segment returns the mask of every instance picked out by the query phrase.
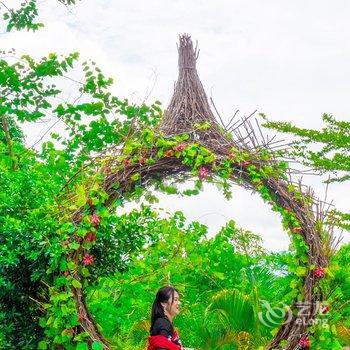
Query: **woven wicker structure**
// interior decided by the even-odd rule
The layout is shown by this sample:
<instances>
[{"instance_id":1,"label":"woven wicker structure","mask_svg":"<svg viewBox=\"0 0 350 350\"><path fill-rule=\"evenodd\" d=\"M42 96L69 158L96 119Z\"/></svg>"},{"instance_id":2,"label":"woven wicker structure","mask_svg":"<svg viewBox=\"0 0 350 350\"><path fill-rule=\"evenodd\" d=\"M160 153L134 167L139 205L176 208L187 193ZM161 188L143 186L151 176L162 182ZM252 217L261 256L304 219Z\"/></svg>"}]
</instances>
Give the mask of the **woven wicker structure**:
<instances>
[{"instance_id":1,"label":"woven wicker structure","mask_svg":"<svg viewBox=\"0 0 350 350\"><path fill-rule=\"evenodd\" d=\"M234 128L221 126L211 110L206 94L197 74L196 65L198 53L188 35L180 36L179 53L179 77L175 87L175 91L160 127L160 132L169 137L188 132L191 141L197 142L207 148L215 154L218 161L226 159L232 146L247 151L251 154L251 163L258 167L263 165L275 163L275 159L262 161L257 155L258 150L270 147L271 143L259 143L248 118L244 119ZM320 232L315 222L324 218L323 207L319 202L312 205L302 198L296 199L288 189L290 182L272 177L266 180L264 184L275 198L278 205L293 212L301 225L301 235L309 248L309 265L324 267L328 266L328 257L325 251ZM125 193L133 190L134 182L129 179L135 172L141 175L141 185L147 186L148 181L156 176L161 179L176 174L186 174L191 169L180 162L179 158L171 157L159 159L154 165L132 165L124 167L120 170L107 176L104 183L104 188L109 196L108 203L110 204ZM298 349L300 337L307 333L307 325L297 323L295 315L291 321L282 325L266 349L283 349L287 350ZM311 270L304 278L304 302L310 305L309 314L304 316L306 324L316 316L316 303L322 300L322 295L318 287L318 281ZM102 341L108 350L108 344L99 333L93 320L86 307L82 290L73 288L79 313L82 317L81 327L90 334L92 340ZM255 189L244 167L236 166L231 177L232 182L239 180L239 184L249 189ZM74 222L79 223L79 211L73 217ZM281 340L286 340L287 345L281 346ZM228 130L234 135L233 139L228 136ZM114 187L115 182L119 184L118 191ZM296 303L290 306L293 311L296 307ZM205 128L197 127L203 124L207 124ZM157 150L151 150L150 156ZM81 279L80 275L76 275L76 279Z\"/></svg>"}]
</instances>

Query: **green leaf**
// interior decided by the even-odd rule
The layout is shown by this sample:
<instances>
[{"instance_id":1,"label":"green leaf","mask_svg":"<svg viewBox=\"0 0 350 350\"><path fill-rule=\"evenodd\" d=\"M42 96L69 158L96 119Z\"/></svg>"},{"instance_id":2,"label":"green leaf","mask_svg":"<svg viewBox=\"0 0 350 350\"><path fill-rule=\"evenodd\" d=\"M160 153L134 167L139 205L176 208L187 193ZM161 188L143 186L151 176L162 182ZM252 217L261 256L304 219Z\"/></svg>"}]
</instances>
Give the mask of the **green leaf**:
<instances>
[{"instance_id":1,"label":"green leaf","mask_svg":"<svg viewBox=\"0 0 350 350\"><path fill-rule=\"evenodd\" d=\"M77 344L76 350L88 350L88 345L85 343L81 343L81 342Z\"/></svg>"},{"instance_id":2,"label":"green leaf","mask_svg":"<svg viewBox=\"0 0 350 350\"><path fill-rule=\"evenodd\" d=\"M92 350L103 350L103 344L101 342L97 342L95 340L92 344Z\"/></svg>"},{"instance_id":3,"label":"green leaf","mask_svg":"<svg viewBox=\"0 0 350 350\"><path fill-rule=\"evenodd\" d=\"M77 266L76 265L73 261L69 261L67 264L68 269L71 270L75 270Z\"/></svg>"},{"instance_id":4,"label":"green leaf","mask_svg":"<svg viewBox=\"0 0 350 350\"><path fill-rule=\"evenodd\" d=\"M213 275L217 278L221 280L225 280L225 274L222 272L214 272Z\"/></svg>"},{"instance_id":5,"label":"green leaf","mask_svg":"<svg viewBox=\"0 0 350 350\"><path fill-rule=\"evenodd\" d=\"M338 333L335 325L333 324L331 327L331 332L335 335L339 334Z\"/></svg>"},{"instance_id":6,"label":"green leaf","mask_svg":"<svg viewBox=\"0 0 350 350\"><path fill-rule=\"evenodd\" d=\"M133 181L136 181L140 179L140 173L136 173L132 175L131 178Z\"/></svg>"},{"instance_id":7,"label":"green leaf","mask_svg":"<svg viewBox=\"0 0 350 350\"><path fill-rule=\"evenodd\" d=\"M83 277L87 277L91 275L90 274L89 270L85 267L84 266L81 270L81 273Z\"/></svg>"},{"instance_id":8,"label":"green leaf","mask_svg":"<svg viewBox=\"0 0 350 350\"><path fill-rule=\"evenodd\" d=\"M77 202L76 202L78 206L83 206L86 202L86 198L85 189L83 185L78 185L77 188Z\"/></svg>"},{"instance_id":9,"label":"green leaf","mask_svg":"<svg viewBox=\"0 0 350 350\"><path fill-rule=\"evenodd\" d=\"M40 341L38 344L38 349L42 350L46 350L47 348L47 342L45 341Z\"/></svg>"},{"instance_id":10,"label":"green leaf","mask_svg":"<svg viewBox=\"0 0 350 350\"><path fill-rule=\"evenodd\" d=\"M75 288L80 289L82 288L82 285L78 280L74 279L72 280L72 284Z\"/></svg>"},{"instance_id":11,"label":"green leaf","mask_svg":"<svg viewBox=\"0 0 350 350\"><path fill-rule=\"evenodd\" d=\"M296 269L296 275L300 277L302 277L306 275L307 271L307 269L305 267L299 266Z\"/></svg>"},{"instance_id":12,"label":"green leaf","mask_svg":"<svg viewBox=\"0 0 350 350\"><path fill-rule=\"evenodd\" d=\"M75 250L77 250L80 246L81 245L77 242L73 242L69 244L70 249Z\"/></svg>"}]
</instances>

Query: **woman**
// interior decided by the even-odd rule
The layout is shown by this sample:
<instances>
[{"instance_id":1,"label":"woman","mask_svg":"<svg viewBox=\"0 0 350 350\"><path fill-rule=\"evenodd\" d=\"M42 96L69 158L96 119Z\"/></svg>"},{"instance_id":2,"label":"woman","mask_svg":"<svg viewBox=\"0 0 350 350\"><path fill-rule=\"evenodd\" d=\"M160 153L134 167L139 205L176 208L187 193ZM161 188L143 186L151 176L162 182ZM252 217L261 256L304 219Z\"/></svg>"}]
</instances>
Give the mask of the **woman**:
<instances>
[{"instance_id":1,"label":"woman","mask_svg":"<svg viewBox=\"0 0 350 350\"><path fill-rule=\"evenodd\" d=\"M151 322L150 335L148 341L148 350L183 350L179 337L173 325L173 319L180 311L180 305L179 294L177 290L169 285L158 290L156 297L153 303L151 315Z\"/></svg>"}]
</instances>

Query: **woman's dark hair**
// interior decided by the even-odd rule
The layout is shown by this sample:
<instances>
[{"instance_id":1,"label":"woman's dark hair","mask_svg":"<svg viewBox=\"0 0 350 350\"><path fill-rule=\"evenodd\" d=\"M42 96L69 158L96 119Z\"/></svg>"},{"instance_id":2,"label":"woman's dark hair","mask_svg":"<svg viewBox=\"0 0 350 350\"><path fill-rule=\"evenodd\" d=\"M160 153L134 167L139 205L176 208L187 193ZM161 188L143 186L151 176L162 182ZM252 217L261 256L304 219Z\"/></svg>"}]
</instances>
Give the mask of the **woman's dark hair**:
<instances>
[{"instance_id":1,"label":"woman's dark hair","mask_svg":"<svg viewBox=\"0 0 350 350\"><path fill-rule=\"evenodd\" d=\"M165 303L169 301L170 300L174 303L174 295L176 291L178 294L178 290L173 287L169 286L166 286L159 289L156 295L156 297L154 301L152 306L151 317L151 330L153 326L155 321L159 318L161 318L165 316L164 310L162 305L161 304L161 303Z\"/></svg>"}]
</instances>

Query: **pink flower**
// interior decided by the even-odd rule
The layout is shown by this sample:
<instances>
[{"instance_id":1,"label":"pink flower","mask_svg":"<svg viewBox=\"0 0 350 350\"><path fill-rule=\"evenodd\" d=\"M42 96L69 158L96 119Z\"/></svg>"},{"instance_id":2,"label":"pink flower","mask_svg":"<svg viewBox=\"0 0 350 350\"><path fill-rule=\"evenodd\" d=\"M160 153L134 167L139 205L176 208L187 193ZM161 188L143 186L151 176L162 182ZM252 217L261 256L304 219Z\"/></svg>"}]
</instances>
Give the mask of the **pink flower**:
<instances>
[{"instance_id":1,"label":"pink flower","mask_svg":"<svg viewBox=\"0 0 350 350\"><path fill-rule=\"evenodd\" d=\"M322 314L325 314L329 312L330 310L330 306L328 305L324 305L326 306L323 306L321 310Z\"/></svg>"},{"instance_id":2,"label":"pink flower","mask_svg":"<svg viewBox=\"0 0 350 350\"><path fill-rule=\"evenodd\" d=\"M94 261L94 257L91 255L87 253L86 253L83 258L83 263L85 266L90 265L92 265Z\"/></svg>"},{"instance_id":3,"label":"pink flower","mask_svg":"<svg viewBox=\"0 0 350 350\"><path fill-rule=\"evenodd\" d=\"M246 167L250 165L252 163L249 161L245 161L241 163L242 167Z\"/></svg>"},{"instance_id":4,"label":"pink flower","mask_svg":"<svg viewBox=\"0 0 350 350\"><path fill-rule=\"evenodd\" d=\"M174 154L173 150L169 149L171 150L167 150L165 153L165 157L172 157Z\"/></svg>"},{"instance_id":5,"label":"pink flower","mask_svg":"<svg viewBox=\"0 0 350 350\"><path fill-rule=\"evenodd\" d=\"M100 224L100 220L99 216L95 213L91 215L90 220L91 218L91 224L92 222L93 226L99 226Z\"/></svg>"},{"instance_id":6,"label":"pink flower","mask_svg":"<svg viewBox=\"0 0 350 350\"><path fill-rule=\"evenodd\" d=\"M182 152L186 147L186 145L182 143L180 144L176 146L175 146L174 150L178 152Z\"/></svg>"},{"instance_id":7,"label":"pink flower","mask_svg":"<svg viewBox=\"0 0 350 350\"><path fill-rule=\"evenodd\" d=\"M147 160L147 158L142 156L139 160L139 164L141 165L145 165Z\"/></svg>"},{"instance_id":8,"label":"pink flower","mask_svg":"<svg viewBox=\"0 0 350 350\"><path fill-rule=\"evenodd\" d=\"M201 168L200 166L199 172L199 176L201 179L205 179L207 178L209 174L209 170L206 167L202 166Z\"/></svg>"},{"instance_id":9,"label":"pink flower","mask_svg":"<svg viewBox=\"0 0 350 350\"><path fill-rule=\"evenodd\" d=\"M316 267L314 271L314 273L315 277L319 278L323 278L325 276L325 272L324 268L323 268L319 266L320 267Z\"/></svg>"},{"instance_id":10,"label":"pink flower","mask_svg":"<svg viewBox=\"0 0 350 350\"><path fill-rule=\"evenodd\" d=\"M294 227L292 230L293 233L301 233L302 232L302 228L300 227Z\"/></svg>"},{"instance_id":11,"label":"pink flower","mask_svg":"<svg viewBox=\"0 0 350 350\"><path fill-rule=\"evenodd\" d=\"M96 234L92 232L90 232L85 236L87 237L85 237L87 241L92 242L94 242L96 239Z\"/></svg>"},{"instance_id":12,"label":"pink flower","mask_svg":"<svg viewBox=\"0 0 350 350\"><path fill-rule=\"evenodd\" d=\"M229 158L232 159L236 158L236 153L232 152L229 153Z\"/></svg>"},{"instance_id":13,"label":"pink flower","mask_svg":"<svg viewBox=\"0 0 350 350\"><path fill-rule=\"evenodd\" d=\"M302 336L299 341L299 344L301 348L306 349L310 347L310 339L306 336Z\"/></svg>"}]
</instances>

